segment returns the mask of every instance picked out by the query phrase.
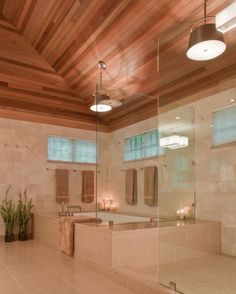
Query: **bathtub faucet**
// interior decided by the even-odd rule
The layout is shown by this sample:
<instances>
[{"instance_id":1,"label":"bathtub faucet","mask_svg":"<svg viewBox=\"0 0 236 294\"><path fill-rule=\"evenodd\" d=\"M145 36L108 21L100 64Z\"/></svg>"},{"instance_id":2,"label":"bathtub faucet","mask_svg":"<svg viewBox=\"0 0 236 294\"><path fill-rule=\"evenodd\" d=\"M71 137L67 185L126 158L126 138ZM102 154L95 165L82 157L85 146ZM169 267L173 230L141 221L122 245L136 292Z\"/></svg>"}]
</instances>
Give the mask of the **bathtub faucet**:
<instances>
[{"instance_id":1,"label":"bathtub faucet","mask_svg":"<svg viewBox=\"0 0 236 294\"><path fill-rule=\"evenodd\" d=\"M74 209L79 209L79 211L80 213L82 209L81 206L77 205L68 205L67 208L69 213L71 213L71 210Z\"/></svg>"},{"instance_id":2,"label":"bathtub faucet","mask_svg":"<svg viewBox=\"0 0 236 294\"><path fill-rule=\"evenodd\" d=\"M61 213L63 216L64 212L64 202L62 200L61 205Z\"/></svg>"},{"instance_id":3,"label":"bathtub faucet","mask_svg":"<svg viewBox=\"0 0 236 294\"><path fill-rule=\"evenodd\" d=\"M61 212L58 212L58 215L61 216L66 216L67 214L64 210L64 206L65 204L62 200L61 205Z\"/></svg>"}]
</instances>

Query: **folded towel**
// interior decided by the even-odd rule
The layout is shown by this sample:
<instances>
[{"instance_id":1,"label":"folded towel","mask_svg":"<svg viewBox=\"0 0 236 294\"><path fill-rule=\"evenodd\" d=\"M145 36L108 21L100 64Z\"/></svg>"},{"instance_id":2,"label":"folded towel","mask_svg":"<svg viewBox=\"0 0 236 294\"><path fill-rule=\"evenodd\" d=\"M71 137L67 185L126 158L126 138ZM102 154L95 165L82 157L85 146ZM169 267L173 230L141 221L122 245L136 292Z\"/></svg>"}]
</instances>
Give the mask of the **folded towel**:
<instances>
[{"instance_id":1,"label":"folded towel","mask_svg":"<svg viewBox=\"0 0 236 294\"><path fill-rule=\"evenodd\" d=\"M88 170L83 170L82 173L82 202L87 203L92 203L94 200L94 171Z\"/></svg>"},{"instance_id":2,"label":"folded towel","mask_svg":"<svg viewBox=\"0 0 236 294\"><path fill-rule=\"evenodd\" d=\"M60 203L63 202L68 202L69 200L69 175L68 170L60 169L56 169L55 172L56 190L56 202Z\"/></svg>"},{"instance_id":3,"label":"folded towel","mask_svg":"<svg viewBox=\"0 0 236 294\"><path fill-rule=\"evenodd\" d=\"M59 242L60 242L59 246L61 250L61 251L70 256L72 256L74 251L74 225L75 223L86 222L96 222L97 220L98 219L84 216L80 216L78 217L61 217L60 219Z\"/></svg>"},{"instance_id":4,"label":"folded towel","mask_svg":"<svg viewBox=\"0 0 236 294\"><path fill-rule=\"evenodd\" d=\"M158 190L158 170L156 166L151 166L149 167L145 167L144 172L144 203L149 206L157 206Z\"/></svg>"},{"instance_id":5,"label":"folded towel","mask_svg":"<svg viewBox=\"0 0 236 294\"><path fill-rule=\"evenodd\" d=\"M137 173L136 169L132 168L133 169L127 169L125 172L125 199L127 204L133 205L137 203Z\"/></svg>"}]
</instances>

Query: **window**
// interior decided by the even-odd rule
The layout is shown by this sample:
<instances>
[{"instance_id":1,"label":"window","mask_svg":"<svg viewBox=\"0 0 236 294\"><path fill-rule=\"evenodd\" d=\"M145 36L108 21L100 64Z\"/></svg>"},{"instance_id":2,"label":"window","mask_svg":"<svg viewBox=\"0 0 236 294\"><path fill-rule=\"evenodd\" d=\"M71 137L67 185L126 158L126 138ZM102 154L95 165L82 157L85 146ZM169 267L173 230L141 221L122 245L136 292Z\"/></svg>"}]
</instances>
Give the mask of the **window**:
<instances>
[{"instance_id":1,"label":"window","mask_svg":"<svg viewBox=\"0 0 236 294\"><path fill-rule=\"evenodd\" d=\"M229 143L234 142L236 142L236 106L232 106L225 109L220 110L213 113L213 145L217 145Z\"/></svg>"},{"instance_id":2,"label":"window","mask_svg":"<svg viewBox=\"0 0 236 294\"><path fill-rule=\"evenodd\" d=\"M94 141L88 141L77 139L73 139L61 137L49 136L48 139L48 160L61 161L68 162L91 163L96 163L96 142Z\"/></svg>"},{"instance_id":3,"label":"window","mask_svg":"<svg viewBox=\"0 0 236 294\"><path fill-rule=\"evenodd\" d=\"M159 147L159 135L157 130L152 131L133 136L125 139L124 148L124 160L126 161L143 159L145 158L152 157L163 154L164 150L163 149Z\"/></svg>"}]
</instances>

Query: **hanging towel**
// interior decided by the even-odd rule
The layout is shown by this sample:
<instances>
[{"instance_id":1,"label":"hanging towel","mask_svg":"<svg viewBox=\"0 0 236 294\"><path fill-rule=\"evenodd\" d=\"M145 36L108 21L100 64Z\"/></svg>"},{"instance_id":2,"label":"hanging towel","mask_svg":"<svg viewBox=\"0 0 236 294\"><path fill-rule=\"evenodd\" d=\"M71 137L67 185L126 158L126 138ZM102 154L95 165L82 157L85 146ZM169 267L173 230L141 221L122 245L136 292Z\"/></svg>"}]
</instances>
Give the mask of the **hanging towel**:
<instances>
[{"instance_id":1,"label":"hanging towel","mask_svg":"<svg viewBox=\"0 0 236 294\"><path fill-rule=\"evenodd\" d=\"M137 173L136 169L132 168L125 171L125 199L127 204L133 205L137 203Z\"/></svg>"},{"instance_id":2,"label":"hanging towel","mask_svg":"<svg viewBox=\"0 0 236 294\"><path fill-rule=\"evenodd\" d=\"M88 222L101 222L101 220L99 219L89 217L81 215L82 216L76 217L62 217L60 218L59 227L59 246L61 250L61 251L70 256L72 256L74 251L74 231L75 223Z\"/></svg>"},{"instance_id":3,"label":"hanging towel","mask_svg":"<svg viewBox=\"0 0 236 294\"><path fill-rule=\"evenodd\" d=\"M68 179L69 181L69 175L68 170L60 169L56 169L55 172L56 190L56 202L59 203L64 202L68 202L69 200L69 184Z\"/></svg>"},{"instance_id":4,"label":"hanging towel","mask_svg":"<svg viewBox=\"0 0 236 294\"><path fill-rule=\"evenodd\" d=\"M144 172L144 203L149 206L157 206L158 190L158 170L156 166L151 166L149 167L145 167Z\"/></svg>"},{"instance_id":5,"label":"hanging towel","mask_svg":"<svg viewBox=\"0 0 236 294\"><path fill-rule=\"evenodd\" d=\"M94 171L88 170L83 170L82 173L82 202L87 203L92 203L94 200Z\"/></svg>"}]
</instances>

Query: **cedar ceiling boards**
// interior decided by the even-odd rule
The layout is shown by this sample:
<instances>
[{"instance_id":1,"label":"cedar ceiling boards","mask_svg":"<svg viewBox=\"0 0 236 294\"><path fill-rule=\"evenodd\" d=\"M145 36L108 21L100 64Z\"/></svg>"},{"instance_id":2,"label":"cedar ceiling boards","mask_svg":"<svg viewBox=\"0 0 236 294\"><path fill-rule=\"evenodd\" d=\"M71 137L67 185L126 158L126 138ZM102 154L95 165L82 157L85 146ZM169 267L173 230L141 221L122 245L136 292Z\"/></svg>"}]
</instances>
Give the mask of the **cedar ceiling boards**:
<instances>
[{"instance_id":1,"label":"cedar ceiling boards","mask_svg":"<svg viewBox=\"0 0 236 294\"><path fill-rule=\"evenodd\" d=\"M44 116L52 123L63 124L90 129L94 128L96 120L95 115L89 109L99 72L96 63L101 59L107 63L107 69L104 74L104 83L113 98L122 100L123 106L99 117L103 130L113 130L136 122L157 114L157 94L160 98L159 103L161 107L180 101L210 87L215 87L234 76L236 72L236 43L235 30L226 34L227 51L223 56L208 62L192 62L185 56L191 24L203 16L203 0L123 0L119 1L111 0L0 0L0 7L3 17L0 23L0 104L2 108L20 111L30 118L38 116L41 121ZM213 15L234 1L232 0L207 0L208 14ZM159 75L157 71L158 50L159 48Z\"/></svg>"}]
</instances>

